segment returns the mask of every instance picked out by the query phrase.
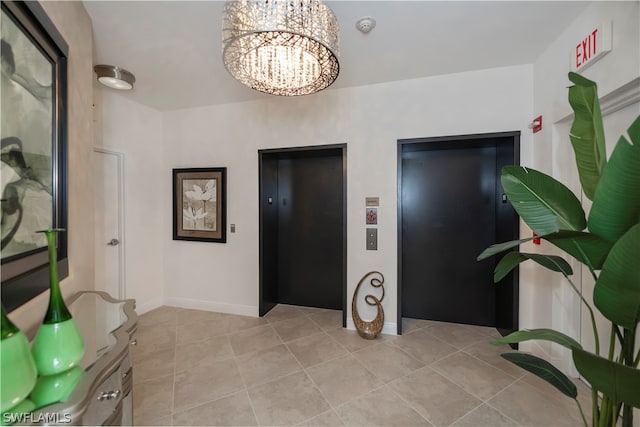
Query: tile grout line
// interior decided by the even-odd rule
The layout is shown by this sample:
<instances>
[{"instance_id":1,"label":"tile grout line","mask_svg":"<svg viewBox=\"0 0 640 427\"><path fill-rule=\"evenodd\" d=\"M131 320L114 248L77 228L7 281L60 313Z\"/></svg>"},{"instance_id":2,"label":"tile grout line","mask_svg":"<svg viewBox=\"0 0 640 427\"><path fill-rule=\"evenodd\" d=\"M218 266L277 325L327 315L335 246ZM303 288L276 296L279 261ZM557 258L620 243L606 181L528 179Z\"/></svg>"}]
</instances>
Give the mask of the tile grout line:
<instances>
[{"instance_id":1,"label":"tile grout line","mask_svg":"<svg viewBox=\"0 0 640 427\"><path fill-rule=\"evenodd\" d=\"M435 426L435 424L433 423L428 419L424 416L422 414L412 403L407 400L399 393L392 387L388 387L391 392L406 404L412 409L423 419L431 426ZM390 385L390 383L386 384L385 385L385 386ZM395 381L397 380L392 380Z\"/></svg>"},{"instance_id":2,"label":"tile grout line","mask_svg":"<svg viewBox=\"0 0 640 427\"><path fill-rule=\"evenodd\" d=\"M480 404L468 411L464 414L453 421L450 425L454 425L457 422L461 420L465 417L485 404L485 402L484 401L480 401Z\"/></svg>"},{"instance_id":3,"label":"tile grout line","mask_svg":"<svg viewBox=\"0 0 640 427\"><path fill-rule=\"evenodd\" d=\"M426 363L410 354L402 348L395 346L390 345L384 342L379 342L378 346L386 346L392 349L400 351L403 354L410 359L417 362L421 364L422 366L406 374L404 374L399 377L393 379L389 381L385 382L387 384L399 378L403 377L412 373L428 365ZM364 348L353 353L357 353L365 350L368 348ZM381 378L380 378L383 382L385 381ZM375 376L375 371L374 374Z\"/></svg>"},{"instance_id":4,"label":"tile grout line","mask_svg":"<svg viewBox=\"0 0 640 427\"><path fill-rule=\"evenodd\" d=\"M177 412L177 414L192 410L201 406L209 404L223 398L225 398L238 393L245 389L243 389L234 391L224 394L213 399L202 402L192 405L187 406L181 410ZM232 354L231 356L224 358L218 359L213 361L214 363L233 360L235 361L235 356ZM241 379L242 380L241 374L236 361L236 366ZM173 401L175 401L175 377L174 380L174 392ZM173 417L176 413L172 407L172 420L173 422ZM175 372L175 375L179 374L186 371ZM176 370L177 368L177 362L176 364ZM243 384L244 387L244 381Z\"/></svg>"},{"instance_id":5,"label":"tile grout line","mask_svg":"<svg viewBox=\"0 0 640 427\"><path fill-rule=\"evenodd\" d=\"M523 370L523 374L517 377L516 377L500 368L472 354L471 354L464 350L461 350L462 352L471 357L489 366L502 372L506 375L510 377L514 378L514 380L518 380L526 375L526 371Z\"/></svg>"},{"instance_id":6,"label":"tile grout line","mask_svg":"<svg viewBox=\"0 0 640 427\"><path fill-rule=\"evenodd\" d=\"M351 352L350 354L353 359L363 368L369 373L374 376L374 378L380 382L383 386L386 385L386 382L373 372L361 361L353 354L356 352ZM359 350L358 351L367 349L365 348ZM380 344L375 344L378 345L382 345ZM370 348L372 347L368 347L366 348Z\"/></svg>"},{"instance_id":7,"label":"tile grout line","mask_svg":"<svg viewBox=\"0 0 640 427\"><path fill-rule=\"evenodd\" d=\"M235 356L237 366L242 380L246 390L253 388L278 380L282 379L288 376L305 370L302 365L291 351L286 343L273 327L272 328L276 336L280 340L280 344L276 344L260 349ZM246 382L239 367L240 360L236 360L241 356L243 357L263 351L276 347L281 345L285 346L284 347L294 359L297 362L300 369L293 372L291 372L278 376L269 379L252 385L249 387ZM269 327L272 325L268 323ZM290 318L285 320L291 320Z\"/></svg>"},{"instance_id":8,"label":"tile grout line","mask_svg":"<svg viewBox=\"0 0 640 427\"><path fill-rule=\"evenodd\" d=\"M336 410L338 407L350 401L344 402L336 407L331 402L327 397L320 387L309 373L303 365L302 369L304 373L318 391L329 407L338 417L343 424L345 424L344 422ZM335 360L351 355L348 349L338 342L334 340L332 336L327 333L324 329L322 332L331 339L344 349L347 353L316 364L308 367L309 369L318 367ZM296 357L294 353L293 357Z\"/></svg>"},{"instance_id":9,"label":"tile grout line","mask_svg":"<svg viewBox=\"0 0 640 427\"><path fill-rule=\"evenodd\" d=\"M247 397L250 406L255 420L257 425L259 426L260 424L254 405L253 399L252 399L245 381L239 368L239 363L236 359L236 365L238 368L241 379L243 383L244 388L243 391Z\"/></svg>"},{"instance_id":10,"label":"tile grout line","mask_svg":"<svg viewBox=\"0 0 640 427\"><path fill-rule=\"evenodd\" d=\"M289 347L289 343L300 340L306 338L304 337L297 340L293 340L285 344L287 348L291 353L298 361L304 370L316 367L345 356L351 353L346 348L336 341L325 331L320 332L323 333L336 344L342 348L346 353L335 356L321 362L306 367L302 365L302 364L291 350ZM321 335L319 333L313 335Z\"/></svg>"},{"instance_id":11,"label":"tile grout line","mask_svg":"<svg viewBox=\"0 0 640 427\"><path fill-rule=\"evenodd\" d=\"M492 399L507 388L519 380L511 378L514 380L513 381L486 399L484 399L473 392L469 390L461 384L452 378L451 378L443 371L434 366L430 366L435 372L439 374L471 395L476 398L484 402L488 401L488 400ZM458 352L462 352L461 350Z\"/></svg>"},{"instance_id":12,"label":"tile grout line","mask_svg":"<svg viewBox=\"0 0 640 427\"><path fill-rule=\"evenodd\" d=\"M489 401L494 399L501 394L505 392L505 391L513 386L524 378L524 376L523 376L504 388L493 396L491 399L486 399L488 400L483 403L485 404L489 407L495 410L502 415L510 420L514 421L518 426L522 426L523 424L517 421L506 414L498 408L491 404Z\"/></svg>"},{"instance_id":13,"label":"tile grout line","mask_svg":"<svg viewBox=\"0 0 640 427\"><path fill-rule=\"evenodd\" d=\"M423 331L427 334L427 335L457 349L457 350L462 351L466 348L471 347L469 346L475 345L481 341L479 337L478 340L468 344L461 346L457 344L454 344L445 340L430 332L427 330L432 328L428 328Z\"/></svg>"},{"instance_id":14,"label":"tile grout line","mask_svg":"<svg viewBox=\"0 0 640 427\"><path fill-rule=\"evenodd\" d=\"M484 402L485 405L490 408L494 410L506 418L510 421L514 422L516 426L523 426L523 424L517 421L511 417L506 414L496 407L492 405L488 402Z\"/></svg>"},{"instance_id":15,"label":"tile grout line","mask_svg":"<svg viewBox=\"0 0 640 427\"><path fill-rule=\"evenodd\" d=\"M289 348L287 343L284 344L301 366L306 376L307 376L323 398L328 404L330 408L338 417L342 423L346 425L345 421L340 416L336 409L347 404L365 395L384 387L386 384L378 376L373 373L360 361L354 356L354 352L363 350L367 347L353 351L350 351L329 334L318 322L313 319L309 319L317 325L326 336L346 351L346 354L340 355L307 368L311 368L318 367L341 358L349 356L353 359L364 369L381 383L381 387L375 387L374 389L343 402L339 406L334 406L325 395L313 378L307 371L307 370ZM325 411L320 414L318 414L305 421L308 421L328 411ZM374 345L382 345L380 342Z\"/></svg>"},{"instance_id":16,"label":"tile grout line","mask_svg":"<svg viewBox=\"0 0 640 427\"><path fill-rule=\"evenodd\" d=\"M329 406L330 410L334 412L339 417L337 418L341 419L332 403L327 398L324 393L320 388L311 375L303 368L303 372L311 382L320 395L325 401ZM309 420L310 420L322 414L318 414L315 416L310 418Z\"/></svg>"},{"instance_id":17,"label":"tile grout line","mask_svg":"<svg viewBox=\"0 0 640 427\"><path fill-rule=\"evenodd\" d=\"M347 426L348 425L340 415L338 409L343 407L361 397L366 396L366 395L377 391L385 387L385 385L384 384L379 387L376 387L368 392L343 402L342 402L334 408L333 407L334 411L343 424L343 425Z\"/></svg>"}]
</instances>

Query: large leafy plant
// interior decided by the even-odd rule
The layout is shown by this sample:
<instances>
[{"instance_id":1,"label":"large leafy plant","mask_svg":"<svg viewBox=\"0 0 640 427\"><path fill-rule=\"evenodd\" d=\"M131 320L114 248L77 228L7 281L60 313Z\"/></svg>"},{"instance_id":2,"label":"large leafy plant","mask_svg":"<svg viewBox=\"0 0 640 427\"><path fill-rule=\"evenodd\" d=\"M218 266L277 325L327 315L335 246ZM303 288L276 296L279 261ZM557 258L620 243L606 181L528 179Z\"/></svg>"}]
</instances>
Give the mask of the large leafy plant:
<instances>
[{"instance_id":1,"label":"large leafy plant","mask_svg":"<svg viewBox=\"0 0 640 427\"><path fill-rule=\"evenodd\" d=\"M574 85L569 88L569 102L575 114L570 134L583 193L594 202L587 217L578 198L564 185L548 175L529 168L513 166L503 167L501 181L504 189L517 213L534 232L586 266L595 280L593 303L603 316L611 322L611 338L606 353L601 352L597 326L593 309L571 278L573 272L568 262L561 256L519 252L512 250L531 238L497 244L490 247L479 256L479 261L501 252L510 251L496 264L493 281L498 282L523 261L531 260L546 268L563 275L589 311L595 340L595 352L586 351L576 340L560 332L549 329L520 330L497 340L493 344L510 344L533 340L545 340L570 348L577 371L592 385L592 426L615 426L621 416L623 427L632 426L632 407L640 407L640 352L636 348L636 333L640 319L640 115L628 128L628 138L621 136L607 162L601 111L595 82L571 72L568 77ZM533 355L521 353L506 353L503 357L552 384L565 395L576 400L586 426L588 422L578 401L576 386L570 379L548 362Z\"/></svg>"}]
</instances>

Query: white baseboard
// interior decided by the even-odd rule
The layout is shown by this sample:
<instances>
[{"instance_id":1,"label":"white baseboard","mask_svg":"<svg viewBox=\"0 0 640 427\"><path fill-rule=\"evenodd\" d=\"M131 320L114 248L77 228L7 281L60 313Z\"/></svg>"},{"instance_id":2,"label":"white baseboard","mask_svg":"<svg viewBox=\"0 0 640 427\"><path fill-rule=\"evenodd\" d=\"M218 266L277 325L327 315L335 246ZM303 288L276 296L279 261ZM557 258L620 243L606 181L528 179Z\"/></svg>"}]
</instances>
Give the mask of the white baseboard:
<instances>
[{"instance_id":1,"label":"white baseboard","mask_svg":"<svg viewBox=\"0 0 640 427\"><path fill-rule=\"evenodd\" d=\"M387 335L397 335L397 323L393 322L384 322L383 327L381 333ZM353 321L353 318L349 317L347 317L347 324L346 329L352 330L356 330L355 325Z\"/></svg>"},{"instance_id":2,"label":"white baseboard","mask_svg":"<svg viewBox=\"0 0 640 427\"><path fill-rule=\"evenodd\" d=\"M247 316L258 317L258 307L234 304L223 303L212 301L207 301L173 297L165 298L165 304L169 306L215 312Z\"/></svg>"},{"instance_id":3,"label":"white baseboard","mask_svg":"<svg viewBox=\"0 0 640 427\"><path fill-rule=\"evenodd\" d=\"M156 308L160 307L164 305L164 302L162 298L155 298L157 299L140 304L136 301L136 314L141 315L150 311Z\"/></svg>"}]
</instances>

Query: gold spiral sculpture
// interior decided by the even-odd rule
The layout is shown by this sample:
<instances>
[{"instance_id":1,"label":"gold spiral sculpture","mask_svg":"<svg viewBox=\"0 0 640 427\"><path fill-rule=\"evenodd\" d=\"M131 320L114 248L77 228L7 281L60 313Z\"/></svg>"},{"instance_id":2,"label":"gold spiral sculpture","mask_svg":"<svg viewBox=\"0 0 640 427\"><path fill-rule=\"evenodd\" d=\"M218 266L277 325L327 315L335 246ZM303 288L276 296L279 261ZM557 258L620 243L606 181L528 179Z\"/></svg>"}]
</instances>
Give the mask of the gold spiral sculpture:
<instances>
[{"instance_id":1,"label":"gold spiral sculpture","mask_svg":"<svg viewBox=\"0 0 640 427\"><path fill-rule=\"evenodd\" d=\"M384 324L384 312L381 303L384 298L385 293L383 285L384 281L384 276L379 271L371 271L362 277L355 289L352 301L352 315L354 323L359 335L366 339L375 339L380 333ZM381 277L371 277L370 283L373 288L382 288L382 295L379 300L376 296L370 294L365 296L365 302L371 306L376 306L377 310L377 314L372 321L364 321L359 315L357 307L357 297L360 287L369 276L376 276L377 274Z\"/></svg>"}]
</instances>

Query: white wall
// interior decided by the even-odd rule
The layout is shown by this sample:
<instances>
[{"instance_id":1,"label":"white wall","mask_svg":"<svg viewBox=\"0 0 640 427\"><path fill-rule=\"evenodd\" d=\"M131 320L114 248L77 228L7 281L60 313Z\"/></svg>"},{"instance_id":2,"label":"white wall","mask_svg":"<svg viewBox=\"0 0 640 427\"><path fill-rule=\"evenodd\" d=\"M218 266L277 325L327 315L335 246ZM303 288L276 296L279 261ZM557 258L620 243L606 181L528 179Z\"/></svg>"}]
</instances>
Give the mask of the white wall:
<instances>
[{"instance_id":1,"label":"white wall","mask_svg":"<svg viewBox=\"0 0 640 427\"><path fill-rule=\"evenodd\" d=\"M577 18L545 51L534 63L534 115L543 115L544 130L534 135L532 166L552 175L566 184L578 195L580 189L573 152L568 139L568 131L572 119L563 119L572 112L567 100L567 87L571 84L567 77L570 67L570 54L575 45L597 26L609 20L613 20L613 50L581 73L585 76L597 82L600 96L606 95L640 75L640 2L594 2L580 14ZM557 275L546 272L534 265L521 270L521 282L524 287L534 290L527 295L534 307L525 323L535 327L553 327L580 339L580 304L566 283ZM567 371L571 371L572 365L569 353L556 346L542 345L528 349L541 353ZM588 275L581 272L578 263L574 262L574 281L587 289ZM544 242L539 248L528 245L522 249L549 253L560 253ZM607 142L609 149L616 141L611 139ZM590 297L590 292L585 291L585 296ZM609 332L601 331L601 337ZM640 114L640 109L636 104L635 108Z\"/></svg>"},{"instance_id":2,"label":"white wall","mask_svg":"<svg viewBox=\"0 0 640 427\"><path fill-rule=\"evenodd\" d=\"M103 87L95 83L94 91L96 137L95 146L124 154L124 186L125 234L122 242L125 252L125 297L137 299L137 312L141 314L163 304L165 282L163 274L164 262L163 242L166 235L171 235L170 226L164 222L169 211L163 203L167 194L171 193L170 182L166 179L169 174L163 166L164 148L162 133L162 115L158 111L131 101L113 90Z\"/></svg>"},{"instance_id":3,"label":"white wall","mask_svg":"<svg viewBox=\"0 0 640 427\"><path fill-rule=\"evenodd\" d=\"M69 46L68 63L68 234L69 276L61 282L61 289L65 298L79 291L93 289L94 283L93 215L94 211L93 203L85 202L93 199L92 159L93 129L91 115L93 70L92 65L93 49L92 44L93 38L91 21L81 2L40 2L43 8ZM48 303L49 293L45 292L10 313L10 318L24 331L38 326L44 317Z\"/></svg>"},{"instance_id":4,"label":"white wall","mask_svg":"<svg viewBox=\"0 0 640 427\"><path fill-rule=\"evenodd\" d=\"M532 118L533 93L532 88L532 66L518 66L328 91L311 96L298 98L281 98L169 112L163 114L165 164L162 184L165 189L171 185L170 169L178 167L226 166L228 170L228 223L237 224L237 233L228 235L227 244L172 241L168 232L164 234L166 295L168 304L256 315L258 302L258 149L342 143L347 143L347 218L348 240L347 274L349 301L357 282L364 273L375 269L385 273L387 296L384 301L385 317L390 323L396 320L397 236L397 140L402 138L425 137L522 130L521 140L523 163L529 163L531 139L527 126ZM364 200L366 196L379 196L379 251L365 251ZM165 200L163 212L171 212L171 198ZM395 324L386 327L395 330Z\"/></svg>"}]
</instances>

